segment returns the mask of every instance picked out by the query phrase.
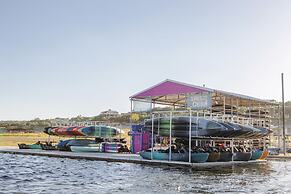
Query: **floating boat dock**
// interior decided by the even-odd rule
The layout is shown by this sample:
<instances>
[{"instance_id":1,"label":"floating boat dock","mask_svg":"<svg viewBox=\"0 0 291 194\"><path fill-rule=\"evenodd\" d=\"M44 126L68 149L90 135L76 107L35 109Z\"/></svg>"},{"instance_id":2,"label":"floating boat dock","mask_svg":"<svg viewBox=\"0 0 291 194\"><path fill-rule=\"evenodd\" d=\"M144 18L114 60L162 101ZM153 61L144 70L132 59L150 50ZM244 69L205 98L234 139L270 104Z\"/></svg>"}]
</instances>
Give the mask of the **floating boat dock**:
<instances>
[{"instance_id":1,"label":"floating boat dock","mask_svg":"<svg viewBox=\"0 0 291 194\"><path fill-rule=\"evenodd\" d=\"M176 167L185 167L198 168L196 169L203 168L210 168L226 166L240 165L249 164L266 163L266 160L244 161L217 162L196 163L180 162L174 161L154 160L150 160L142 159L139 155L135 154L110 153L78 153L74 152L56 151L52 151L36 149L19 149L11 147L0 147L0 153L16 154L23 155L43 156L50 157L64 158L77 159L81 159L101 161L114 162L119 162L132 163L141 164L156 165L161 165L165 166L166 165Z\"/></svg>"},{"instance_id":2,"label":"floating boat dock","mask_svg":"<svg viewBox=\"0 0 291 194\"><path fill-rule=\"evenodd\" d=\"M278 155L272 155L268 156L268 159L272 159L285 160L286 159L287 160L291 160L291 155L289 154L285 155L282 154Z\"/></svg>"}]
</instances>

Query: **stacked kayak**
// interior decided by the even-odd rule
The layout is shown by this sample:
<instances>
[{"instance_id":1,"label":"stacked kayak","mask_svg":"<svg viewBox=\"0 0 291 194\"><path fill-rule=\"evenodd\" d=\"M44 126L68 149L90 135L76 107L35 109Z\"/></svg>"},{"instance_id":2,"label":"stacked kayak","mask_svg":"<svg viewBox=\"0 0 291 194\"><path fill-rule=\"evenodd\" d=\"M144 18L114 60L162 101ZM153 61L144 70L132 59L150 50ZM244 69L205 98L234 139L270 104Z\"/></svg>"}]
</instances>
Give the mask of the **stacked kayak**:
<instances>
[{"instance_id":1,"label":"stacked kayak","mask_svg":"<svg viewBox=\"0 0 291 194\"><path fill-rule=\"evenodd\" d=\"M45 128L44 132L50 135L65 136L82 136L101 137L112 137L124 132L122 130L114 127L102 125L94 125L96 126L77 127L49 127Z\"/></svg>"},{"instance_id":2,"label":"stacked kayak","mask_svg":"<svg viewBox=\"0 0 291 194\"><path fill-rule=\"evenodd\" d=\"M70 146L71 151L74 152L101 152L103 151L103 147L101 142L100 144L90 144L83 146Z\"/></svg>"},{"instance_id":3,"label":"stacked kayak","mask_svg":"<svg viewBox=\"0 0 291 194\"><path fill-rule=\"evenodd\" d=\"M45 128L44 132L50 135L67 136L85 136L84 134L79 131L82 127L48 127L46 128Z\"/></svg>"},{"instance_id":4,"label":"stacked kayak","mask_svg":"<svg viewBox=\"0 0 291 194\"><path fill-rule=\"evenodd\" d=\"M265 159L267 156L267 151L264 152L260 150L255 150L251 152L235 152L233 155L232 153L227 151L223 152L213 152L209 153L205 152L193 152L192 150L191 157L191 162L194 163L215 162L228 162L233 160L236 161L247 161L252 160ZM154 150L151 154L151 149L147 149L149 150L142 151L138 154L144 159L151 160L151 159L156 160L164 160L168 161L169 159L169 150ZM171 161L177 161L188 162L189 160L189 153L187 152L172 152L171 157Z\"/></svg>"},{"instance_id":5,"label":"stacked kayak","mask_svg":"<svg viewBox=\"0 0 291 194\"><path fill-rule=\"evenodd\" d=\"M221 122L202 118L192 117L191 120L191 136L217 137L245 138L260 138L268 135L271 131L267 129L263 128L256 128L251 126L228 122ZM178 117L173 117L171 123L169 117L156 118L152 121L151 119L145 121L145 130L150 131L153 129L155 134L159 134L161 136L170 136L170 126L171 128L171 133L172 137L189 138L190 117L180 116Z\"/></svg>"},{"instance_id":6,"label":"stacked kayak","mask_svg":"<svg viewBox=\"0 0 291 194\"><path fill-rule=\"evenodd\" d=\"M94 126L84 127L80 129L80 132L86 136L103 137L110 137L115 136L121 133L121 130L117 128L108 126L97 125L99 126Z\"/></svg>"},{"instance_id":7,"label":"stacked kayak","mask_svg":"<svg viewBox=\"0 0 291 194\"><path fill-rule=\"evenodd\" d=\"M118 153L120 148L122 147L122 143L116 142L107 142L103 143L103 148L104 152L113 153Z\"/></svg>"},{"instance_id":8,"label":"stacked kayak","mask_svg":"<svg viewBox=\"0 0 291 194\"><path fill-rule=\"evenodd\" d=\"M171 127L171 132L173 137L189 137L189 117L176 117L172 118L172 123L170 123L170 119L167 117L163 117L165 118L158 118L154 119L154 133L159 133L159 135L164 136L169 136L170 132L170 125ZM198 118L200 119L196 119L196 117L192 117L191 126L191 135L194 136L211 136L222 133L228 130L227 128L220 124L216 122L209 120ZM152 129L152 120L147 120L145 123L145 130L151 131ZM198 120L198 125L197 123Z\"/></svg>"},{"instance_id":9,"label":"stacked kayak","mask_svg":"<svg viewBox=\"0 0 291 194\"><path fill-rule=\"evenodd\" d=\"M232 158L233 154L231 152L227 151L223 152L220 152L220 159L219 157L218 162L227 162L232 161Z\"/></svg>"},{"instance_id":10,"label":"stacked kayak","mask_svg":"<svg viewBox=\"0 0 291 194\"><path fill-rule=\"evenodd\" d=\"M72 139L65 145L70 146L86 146L90 144L96 144L96 141L95 140L87 139Z\"/></svg>"},{"instance_id":11,"label":"stacked kayak","mask_svg":"<svg viewBox=\"0 0 291 194\"><path fill-rule=\"evenodd\" d=\"M154 150L151 154L151 149L148 150L144 151L143 151L139 153L142 158L149 160L153 159L154 160L169 160L169 151L167 150ZM200 152L199 154L198 152L196 153L192 152L191 155L191 159L192 163L202 163L207 161L209 154L209 153ZM181 152L175 153L171 153L171 160L174 161L179 161L188 162L189 160L189 155L187 152L179 153Z\"/></svg>"},{"instance_id":12,"label":"stacked kayak","mask_svg":"<svg viewBox=\"0 0 291 194\"><path fill-rule=\"evenodd\" d=\"M57 148L61 151L72 151L71 148L73 146L87 146L89 144L93 144L97 143L93 140L85 139L70 139L66 140L62 140L58 143Z\"/></svg>"},{"instance_id":13,"label":"stacked kayak","mask_svg":"<svg viewBox=\"0 0 291 194\"><path fill-rule=\"evenodd\" d=\"M252 156L252 152L236 152L235 154L234 152L233 160L236 161L248 161L250 160Z\"/></svg>"},{"instance_id":14,"label":"stacked kayak","mask_svg":"<svg viewBox=\"0 0 291 194\"><path fill-rule=\"evenodd\" d=\"M201 152L199 153L191 153L191 161L197 163L202 163L207 161L209 156L209 153L205 153Z\"/></svg>"},{"instance_id":15,"label":"stacked kayak","mask_svg":"<svg viewBox=\"0 0 291 194\"><path fill-rule=\"evenodd\" d=\"M208 162L217 162L220 158L221 153L219 152L213 152L209 153L209 155L207 161Z\"/></svg>"},{"instance_id":16,"label":"stacked kayak","mask_svg":"<svg viewBox=\"0 0 291 194\"><path fill-rule=\"evenodd\" d=\"M263 150L254 150L253 149L252 154L251 160L255 160L259 159L262 155L263 154Z\"/></svg>"},{"instance_id":17,"label":"stacked kayak","mask_svg":"<svg viewBox=\"0 0 291 194\"><path fill-rule=\"evenodd\" d=\"M153 160L169 160L169 153L164 150L157 150L153 152ZM172 153L171 158L172 161L186 161L188 157L187 156L185 153ZM145 159L151 160L151 150L148 150L140 152L140 156Z\"/></svg>"},{"instance_id":18,"label":"stacked kayak","mask_svg":"<svg viewBox=\"0 0 291 194\"><path fill-rule=\"evenodd\" d=\"M41 144L18 144L19 149L42 149L41 146Z\"/></svg>"},{"instance_id":19,"label":"stacked kayak","mask_svg":"<svg viewBox=\"0 0 291 194\"><path fill-rule=\"evenodd\" d=\"M116 153L120 152L122 147L123 147L123 143L119 142L101 142L97 143L95 140L83 139L71 139L69 140L60 141L58 145L58 149L63 151L82 152L103 152Z\"/></svg>"},{"instance_id":20,"label":"stacked kayak","mask_svg":"<svg viewBox=\"0 0 291 194\"><path fill-rule=\"evenodd\" d=\"M263 160L264 160L268 157L269 153L269 151L268 150L264 150L260 158L258 159Z\"/></svg>"},{"instance_id":21,"label":"stacked kayak","mask_svg":"<svg viewBox=\"0 0 291 194\"><path fill-rule=\"evenodd\" d=\"M57 148L61 151L71 151L70 146L66 145L72 140L60 140L60 141L57 146Z\"/></svg>"}]
</instances>

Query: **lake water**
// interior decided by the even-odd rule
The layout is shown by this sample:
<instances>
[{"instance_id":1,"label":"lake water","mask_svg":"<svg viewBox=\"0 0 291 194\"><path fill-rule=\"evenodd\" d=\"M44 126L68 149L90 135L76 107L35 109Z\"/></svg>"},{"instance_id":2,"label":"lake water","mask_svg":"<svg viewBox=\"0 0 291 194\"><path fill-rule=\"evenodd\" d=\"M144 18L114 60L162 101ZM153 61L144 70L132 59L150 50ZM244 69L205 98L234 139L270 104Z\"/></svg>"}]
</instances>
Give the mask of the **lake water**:
<instances>
[{"instance_id":1,"label":"lake water","mask_svg":"<svg viewBox=\"0 0 291 194\"><path fill-rule=\"evenodd\" d=\"M252 164L247 166L218 168L209 170L194 170L187 168L181 168L141 165L137 164L96 161L55 158L6 154L0 154L0 193L67 193L179 193L267 193L291 193L291 161L270 161L264 164Z\"/></svg>"}]
</instances>

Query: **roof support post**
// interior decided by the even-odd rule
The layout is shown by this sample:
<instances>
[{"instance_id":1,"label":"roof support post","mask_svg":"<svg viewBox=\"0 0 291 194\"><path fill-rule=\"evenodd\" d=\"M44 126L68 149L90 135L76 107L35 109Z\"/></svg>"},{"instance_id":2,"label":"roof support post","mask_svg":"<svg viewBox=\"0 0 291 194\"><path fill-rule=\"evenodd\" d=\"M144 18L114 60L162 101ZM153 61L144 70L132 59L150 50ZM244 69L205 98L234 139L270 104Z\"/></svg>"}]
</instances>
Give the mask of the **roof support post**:
<instances>
[{"instance_id":1,"label":"roof support post","mask_svg":"<svg viewBox=\"0 0 291 194\"><path fill-rule=\"evenodd\" d=\"M152 113L152 129L151 133L152 131L151 138L151 160L153 160L153 153L154 149L153 151L154 147L153 145L154 143L154 113Z\"/></svg>"},{"instance_id":2,"label":"roof support post","mask_svg":"<svg viewBox=\"0 0 291 194\"><path fill-rule=\"evenodd\" d=\"M170 113L170 130L169 134L170 132L169 137L170 135L169 140L170 138L169 142L170 140L169 154L169 161L171 161L172 157L172 110Z\"/></svg>"},{"instance_id":3,"label":"roof support post","mask_svg":"<svg viewBox=\"0 0 291 194\"><path fill-rule=\"evenodd\" d=\"M266 118L267 108L267 104L265 103L264 116L264 127L266 127Z\"/></svg>"},{"instance_id":4,"label":"roof support post","mask_svg":"<svg viewBox=\"0 0 291 194\"><path fill-rule=\"evenodd\" d=\"M239 114L238 116L239 112L239 108L238 110L239 102L237 97L236 101L236 105L237 119L237 123L239 123L239 117L238 119Z\"/></svg>"},{"instance_id":5,"label":"roof support post","mask_svg":"<svg viewBox=\"0 0 291 194\"><path fill-rule=\"evenodd\" d=\"M158 114L158 137L160 134L160 114Z\"/></svg>"},{"instance_id":6,"label":"roof support post","mask_svg":"<svg viewBox=\"0 0 291 194\"><path fill-rule=\"evenodd\" d=\"M230 101L231 111L231 120L233 123L233 99L231 97Z\"/></svg>"},{"instance_id":7,"label":"roof support post","mask_svg":"<svg viewBox=\"0 0 291 194\"><path fill-rule=\"evenodd\" d=\"M188 147L189 151L189 156L188 160L189 158L189 163L191 163L191 146L192 148L191 143L192 143L191 140L192 132L191 134L192 130L192 111L190 108L189 115L189 149ZM197 123L196 124L197 126Z\"/></svg>"},{"instance_id":8,"label":"roof support post","mask_svg":"<svg viewBox=\"0 0 291 194\"><path fill-rule=\"evenodd\" d=\"M278 129L277 133L278 141L278 148L282 147L281 146L282 131L280 130L281 128L281 116L280 105L278 105L277 109L278 107Z\"/></svg>"},{"instance_id":9,"label":"roof support post","mask_svg":"<svg viewBox=\"0 0 291 194\"><path fill-rule=\"evenodd\" d=\"M223 100L223 123L225 121L226 107L226 99L224 95Z\"/></svg>"},{"instance_id":10,"label":"roof support post","mask_svg":"<svg viewBox=\"0 0 291 194\"><path fill-rule=\"evenodd\" d=\"M195 133L197 138L198 134L198 133L199 125L198 127L199 123L197 122L199 122L198 118L199 114L200 113L196 112L196 133ZM197 145L196 144L196 146L197 146Z\"/></svg>"},{"instance_id":11,"label":"roof support post","mask_svg":"<svg viewBox=\"0 0 291 194\"><path fill-rule=\"evenodd\" d=\"M232 155L232 163L234 160L234 141L235 140L231 139L230 143Z\"/></svg>"},{"instance_id":12,"label":"roof support post","mask_svg":"<svg viewBox=\"0 0 291 194\"><path fill-rule=\"evenodd\" d=\"M284 91L284 75L282 72L281 76L282 86L282 116L283 132L283 152L285 156L286 154L286 137L285 122L285 106Z\"/></svg>"},{"instance_id":13,"label":"roof support post","mask_svg":"<svg viewBox=\"0 0 291 194\"><path fill-rule=\"evenodd\" d=\"M249 99L248 104L248 115L249 119L248 120L248 124L250 124L251 114L251 110L250 112L251 106L251 102Z\"/></svg>"}]
</instances>

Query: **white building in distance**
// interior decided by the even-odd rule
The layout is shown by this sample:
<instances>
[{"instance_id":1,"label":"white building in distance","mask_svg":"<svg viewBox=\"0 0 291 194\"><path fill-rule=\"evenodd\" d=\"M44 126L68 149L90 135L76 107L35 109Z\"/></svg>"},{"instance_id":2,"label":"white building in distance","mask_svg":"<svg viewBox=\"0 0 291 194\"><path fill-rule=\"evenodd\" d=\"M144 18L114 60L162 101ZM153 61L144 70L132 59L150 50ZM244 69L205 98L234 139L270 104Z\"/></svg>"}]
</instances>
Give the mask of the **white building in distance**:
<instances>
[{"instance_id":1,"label":"white building in distance","mask_svg":"<svg viewBox=\"0 0 291 194\"><path fill-rule=\"evenodd\" d=\"M114 111L114 110L109 109L105 111L102 111L100 114L100 116L103 116L107 118L118 117L119 116L119 112L118 111Z\"/></svg>"}]
</instances>

